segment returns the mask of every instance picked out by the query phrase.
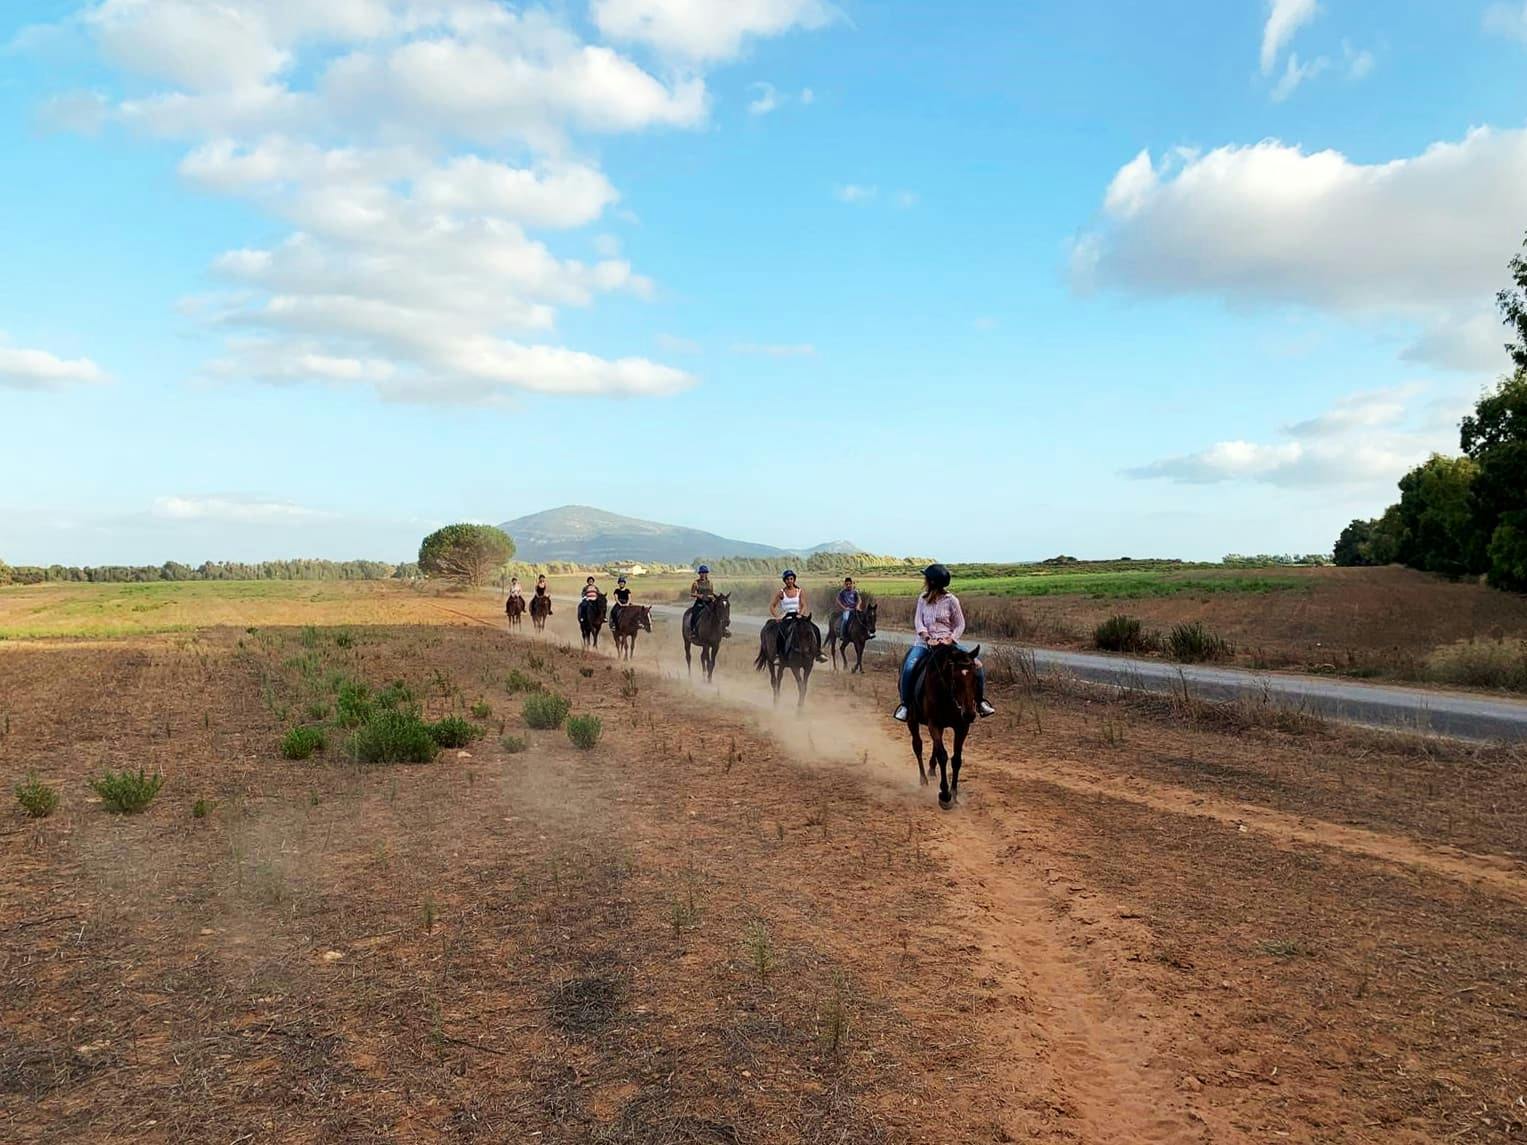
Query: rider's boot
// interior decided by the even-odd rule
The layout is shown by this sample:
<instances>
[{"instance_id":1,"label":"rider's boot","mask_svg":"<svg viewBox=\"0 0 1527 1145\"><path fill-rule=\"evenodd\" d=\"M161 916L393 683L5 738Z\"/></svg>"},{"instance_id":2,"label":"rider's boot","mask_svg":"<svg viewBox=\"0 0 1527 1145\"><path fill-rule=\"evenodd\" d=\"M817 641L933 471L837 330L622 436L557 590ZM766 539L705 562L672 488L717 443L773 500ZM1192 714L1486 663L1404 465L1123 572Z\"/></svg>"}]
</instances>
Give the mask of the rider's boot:
<instances>
[{"instance_id":1,"label":"rider's boot","mask_svg":"<svg viewBox=\"0 0 1527 1145\"><path fill-rule=\"evenodd\" d=\"M908 721L909 717L908 707L904 704L899 704L893 714L893 718L898 721L904 723Z\"/></svg>"},{"instance_id":2,"label":"rider's boot","mask_svg":"<svg viewBox=\"0 0 1527 1145\"><path fill-rule=\"evenodd\" d=\"M983 698L978 703L977 708L978 714L981 718L985 718L994 715L996 710L990 702Z\"/></svg>"}]
</instances>

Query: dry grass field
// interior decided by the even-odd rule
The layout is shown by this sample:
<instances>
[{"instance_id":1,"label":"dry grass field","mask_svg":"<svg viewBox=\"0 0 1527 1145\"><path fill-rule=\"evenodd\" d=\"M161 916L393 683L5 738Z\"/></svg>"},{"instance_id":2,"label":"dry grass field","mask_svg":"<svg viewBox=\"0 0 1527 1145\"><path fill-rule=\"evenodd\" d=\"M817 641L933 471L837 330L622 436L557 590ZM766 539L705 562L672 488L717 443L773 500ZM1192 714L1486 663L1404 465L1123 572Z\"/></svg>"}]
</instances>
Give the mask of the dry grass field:
<instances>
[{"instance_id":1,"label":"dry grass field","mask_svg":"<svg viewBox=\"0 0 1527 1145\"><path fill-rule=\"evenodd\" d=\"M0 1138L21 1142L1105 1142L1508 1142L1527 1138L1527 765L1521 752L1346 731L1242 708L1192 707L1028 679L1020 662L992 665L999 714L972 733L958 808L943 814L917 779L904 731L887 718L892 678L880 660L863 678L816 674L805 716L770 706L743 637L726 645L714 689L690 683L668 627L644 637L632 669L567 645L570 617L560 609L549 640L506 633L492 597L441 596L391 585L290 585L244 594L183 585L121 605L83 588L0 592L0 774L7 791L33 773L61 796L51 817L28 819L13 800L0 820ZM459 716L478 736L426 763L354 763L345 700L399 682L427 720ZM525 703L543 688L604 725L591 751L525 723ZM85 781L122 767L163 774L164 788L140 815L111 814ZM323 726L326 747L305 761L282 758L282 736L298 724Z\"/></svg>"}]
</instances>

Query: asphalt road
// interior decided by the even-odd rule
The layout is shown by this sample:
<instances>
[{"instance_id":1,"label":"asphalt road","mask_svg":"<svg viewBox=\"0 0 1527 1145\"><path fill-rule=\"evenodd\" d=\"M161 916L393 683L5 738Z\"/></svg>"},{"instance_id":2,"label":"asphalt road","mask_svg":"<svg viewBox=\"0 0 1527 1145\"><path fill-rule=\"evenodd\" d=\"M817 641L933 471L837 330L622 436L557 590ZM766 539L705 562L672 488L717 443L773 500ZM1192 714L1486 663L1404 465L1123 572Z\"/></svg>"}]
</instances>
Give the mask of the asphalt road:
<instances>
[{"instance_id":1,"label":"asphalt road","mask_svg":"<svg viewBox=\"0 0 1527 1145\"><path fill-rule=\"evenodd\" d=\"M1527 742L1527 701L1439 690L1369 684L1336 679L1201 665L1180 665L1113 655L1049 649L996 641L981 641L984 647L1032 654L1039 673L1062 673L1095 683L1148 692L1189 695L1210 700L1256 698L1344 723L1483 741ZM765 621L763 617L733 613L732 632L756 633ZM882 629L875 639L883 645L906 646L913 642L910 633ZM654 612L677 619L684 609L675 605L655 605Z\"/></svg>"}]
</instances>

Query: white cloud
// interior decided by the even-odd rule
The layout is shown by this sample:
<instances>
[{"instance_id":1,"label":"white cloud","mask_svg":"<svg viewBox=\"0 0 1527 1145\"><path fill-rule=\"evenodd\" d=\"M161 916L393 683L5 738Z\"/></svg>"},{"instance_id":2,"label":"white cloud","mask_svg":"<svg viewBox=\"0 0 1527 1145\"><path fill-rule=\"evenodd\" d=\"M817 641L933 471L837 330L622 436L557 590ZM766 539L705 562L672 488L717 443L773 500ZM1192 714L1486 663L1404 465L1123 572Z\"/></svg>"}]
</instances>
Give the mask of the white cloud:
<instances>
[{"instance_id":1,"label":"white cloud","mask_svg":"<svg viewBox=\"0 0 1527 1145\"><path fill-rule=\"evenodd\" d=\"M1284 48L1290 44L1298 30L1313 19L1320 12L1316 0L1268 0L1268 17L1264 26L1260 55L1261 72L1265 76L1272 76L1278 59Z\"/></svg>"},{"instance_id":2,"label":"white cloud","mask_svg":"<svg viewBox=\"0 0 1527 1145\"><path fill-rule=\"evenodd\" d=\"M1355 81L1359 81L1367 77L1374 69L1376 62L1374 54L1369 50L1365 49L1359 50L1353 48L1349 41L1344 40L1342 44L1344 60L1346 64L1348 77Z\"/></svg>"},{"instance_id":3,"label":"white cloud","mask_svg":"<svg viewBox=\"0 0 1527 1145\"><path fill-rule=\"evenodd\" d=\"M702 349L700 343L694 340L664 332L660 332L656 337L655 341L664 352L673 354L692 355L700 353Z\"/></svg>"},{"instance_id":4,"label":"white cloud","mask_svg":"<svg viewBox=\"0 0 1527 1145\"><path fill-rule=\"evenodd\" d=\"M1492 34L1517 40L1527 45L1527 2L1519 3L1493 3L1485 10L1483 21L1486 31Z\"/></svg>"},{"instance_id":5,"label":"white cloud","mask_svg":"<svg viewBox=\"0 0 1527 1145\"><path fill-rule=\"evenodd\" d=\"M1319 57L1307 63L1301 63L1297 53L1290 53L1287 58L1285 71L1271 92L1271 99L1275 102L1283 102L1306 80L1315 78L1330 67L1330 61L1325 57Z\"/></svg>"},{"instance_id":6,"label":"white cloud","mask_svg":"<svg viewBox=\"0 0 1527 1145\"><path fill-rule=\"evenodd\" d=\"M920 201L920 196L915 192L907 190L902 190L895 193L892 200L895 206L902 209L909 209L917 205Z\"/></svg>"},{"instance_id":7,"label":"white cloud","mask_svg":"<svg viewBox=\"0 0 1527 1145\"><path fill-rule=\"evenodd\" d=\"M972 320L972 325L975 330L985 333L996 330L1000 325L999 320L994 317L988 316L978 316Z\"/></svg>"},{"instance_id":8,"label":"white cloud","mask_svg":"<svg viewBox=\"0 0 1527 1145\"><path fill-rule=\"evenodd\" d=\"M58 97L44 115L55 126L88 131L112 123L190 144L179 168L186 181L211 193L240 196L292 229L283 240L226 252L213 266L233 289L189 304L185 312L227 331L227 352L204 370L211 377L369 386L387 398L501 403L509 392L663 394L695 383L689 374L640 357L600 357L552 342L560 309L590 306L610 292L651 298L654 284L623 259L615 236L594 236L595 262L566 258L533 234L594 225L619 203L619 193L599 166L579 157L578 136L699 127L708 116L709 96L700 64L735 56L749 39L827 24L835 12L820 0L741 0L726 4L603 0L595 14L606 35L647 43L684 62L652 72L607 44L586 41L555 7L511 6L486 0L89 0L76 24L128 76L126 100L78 93ZM50 370L79 373L90 364L52 362ZM48 364L27 358L32 375Z\"/></svg>"},{"instance_id":9,"label":"white cloud","mask_svg":"<svg viewBox=\"0 0 1527 1145\"><path fill-rule=\"evenodd\" d=\"M1457 420L1468 408L1468 395L1460 388L1437 393L1417 384L1349 395L1316 417L1283 428L1280 441L1260 442L1237 439L1218 442L1197 452L1170 457L1125 471L1127 476L1144 479L1165 479L1185 484L1213 484L1242 480L1288 487L1388 486L1434 451L1457 451Z\"/></svg>"},{"instance_id":10,"label":"white cloud","mask_svg":"<svg viewBox=\"0 0 1527 1145\"><path fill-rule=\"evenodd\" d=\"M800 103L804 106L809 106L815 103L815 94L811 88L804 88L801 92L798 98Z\"/></svg>"},{"instance_id":11,"label":"white cloud","mask_svg":"<svg viewBox=\"0 0 1527 1145\"><path fill-rule=\"evenodd\" d=\"M102 383L109 379L96 363L86 358L67 360L41 350L24 348L11 345L4 335L0 333L0 389L51 390L74 384Z\"/></svg>"},{"instance_id":12,"label":"white cloud","mask_svg":"<svg viewBox=\"0 0 1527 1145\"><path fill-rule=\"evenodd\" d=\"M612 39L644 42L662 53L695 62L732 59L739 54L748 38L775 36L797 29L820 29L839 17L835 6L821 0L604 0L592 0L592 15L601 32Z\"/></svg>"},{"instance_id":13,"label":"white cloud","mask_svg":"<svg viewBox=\"0 0 1527 1145\"><path fill-rule=\"evenodd\" d=\"M755 93L754 98L747 104L749 113L755 115L765 115L777 109L781 104L780 96L774 85L766 82L759 82L751 85L750 90Z\"/></svg>"},{"instance_id":14,"label":"white cloud","mask_svg":"<svg viewBox=\"0 0 1527 1145\"><path fill-rule=\"evenodd\" d=\"M1419 155L1375 164L1357 164L1335 150L1309 154L1277 141L1169 156L1156 163L1144 151L1119 170L1104 195L1102 221L1075 242L1070 262L1077 287L1109 287L1147 295L1210 295L1234 304L1294 303L1355 318L1400 318L1441 339L1461 322L1475 328L1503 281L1505 260L1520 243L1527 179L1527 131L1478 128L1456 142L1434 144Z\"/></svg>"},{"instance_id":15,"label":"white cloud","mask_svg":"<svg viewBox=\"0 0 1527 1145\"><path fill-rule=\"evenodd\" d=\"M869 202L878 197L879 192L877 187L853 184L839 185L834 192L837 199L846 204L857 205Z\"/></svg>"},{"instance_id":16,"label":"white cloud","mask_svg":"<svg viewBox=\"0 0 1527 1145\"><path fill-rule=\"evenodd\" d=\"M763 356L777 358L787 358L810 357L816 354L816 348L810 344L776 344L736 343L731 348L734 353L752 356Z\"/></svg>"},{"instance_id":17,"label":"white cloud","mask_svg":"<svg viewBox=\"0 0 1527 1145\"><path fill-rule=\"evenodd\" d=\"M295 524L328 520L335 515L289 502L230 495L206 496L168 496L157 498L153 504L152 515L166 520L215 522L249 524Z\"/></svg>"}]
</instances>

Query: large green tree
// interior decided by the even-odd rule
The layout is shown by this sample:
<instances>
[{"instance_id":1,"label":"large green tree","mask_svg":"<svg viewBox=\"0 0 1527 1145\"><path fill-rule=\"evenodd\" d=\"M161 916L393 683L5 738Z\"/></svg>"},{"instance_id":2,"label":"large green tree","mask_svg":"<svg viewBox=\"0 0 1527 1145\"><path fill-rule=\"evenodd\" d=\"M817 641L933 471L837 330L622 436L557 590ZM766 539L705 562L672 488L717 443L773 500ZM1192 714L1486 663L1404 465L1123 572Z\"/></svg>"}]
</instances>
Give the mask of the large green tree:
<instances>
[{"instance_id":1,"label":"large green tree","mask_svg":"<svg viewBox=\"0 0 1527 1145\"><path fill-rule=\"evenodd\" d=\"M491 526L461 523L447 526L432 533L420 544L418 563L425 576L438 577L473 586L488 584L494 572L514 556L515 546L511 538L501 530Z\"/></svg>"},{"instance_id":2,"label":"large green tree","mask_svg":"<svg viewBox=\"0 0 1527 1145\"><path fill-rule=\"evenodd\" d=\"M1492 586L1518 591L1527 591L1527 367L1506 378L1478 401L1475 412L1461 422L1461 445L1478 469L1469 495L1472 525ZM1527 356L1527 332L1523 332L1523 353Z\"/></svg>"},{"instance_id":3,"label":"large green tree","mask_svg":"<svg viewBox=\"0 0 1527 1145\"><path fill-rule=\"evenodd\" d=\"M1506 345L1519 371L1527 370L1527 238L1523 238L1523 253L1518 253L1508 265L1514 284L1498 293L1497 300L1502 317L1514 335L1515 341Z\"/></svg>"},{"instance_id":4,"label":"large green tree","mask_svg":"<svg viewBox=\"0 0 1527 1145\"><path fill-rule=\"evenodd\" d=\"M1470 457L1454 458L1435 455L1400 479L1399 519L1403 529L1400 551L1400 561L1412 567L1449 576L1459 576L1483 571L1484 548L1476 544L1469 492L1478 470Z\"/></svg>"}]
</instances>

